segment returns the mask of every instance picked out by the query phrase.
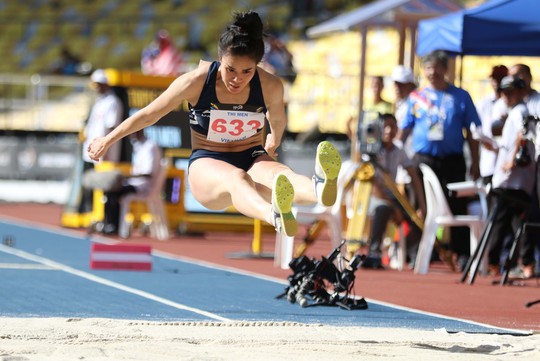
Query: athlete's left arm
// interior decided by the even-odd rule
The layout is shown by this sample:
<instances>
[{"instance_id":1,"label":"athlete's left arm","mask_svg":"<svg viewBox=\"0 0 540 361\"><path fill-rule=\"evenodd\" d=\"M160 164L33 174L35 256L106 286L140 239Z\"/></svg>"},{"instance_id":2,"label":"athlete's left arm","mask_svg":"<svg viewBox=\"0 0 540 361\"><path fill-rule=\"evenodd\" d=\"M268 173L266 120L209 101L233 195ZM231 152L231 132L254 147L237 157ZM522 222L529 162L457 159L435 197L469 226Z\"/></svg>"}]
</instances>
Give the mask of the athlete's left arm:
<instances>
[{"instance_id":1,"label":"athlete's left arm","mask_svg":"<svg viewBox=\"0 0 540 361\"><path fill-rule=\"evenodd\" d=\"M267 109L267 113L266 116L269 122L271 132L267 136L265 145L265 149L270 156L275 157L277 148L280 146L287 122L284 101L284 88L281 80L277 77L263 70L259 69L263 94Z\"/></svg>"}]
</instances>

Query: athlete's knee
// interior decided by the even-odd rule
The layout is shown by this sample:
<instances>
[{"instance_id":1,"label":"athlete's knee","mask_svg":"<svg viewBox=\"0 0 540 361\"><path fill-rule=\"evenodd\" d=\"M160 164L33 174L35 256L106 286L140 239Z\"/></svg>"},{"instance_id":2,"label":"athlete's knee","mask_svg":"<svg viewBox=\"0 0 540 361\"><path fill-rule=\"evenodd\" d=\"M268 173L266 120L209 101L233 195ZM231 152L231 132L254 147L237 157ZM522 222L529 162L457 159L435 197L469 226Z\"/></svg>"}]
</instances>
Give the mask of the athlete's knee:
<instances>
[{"instance_id":1,"label":"athlete's knee","mask_svg":"<svg viewBox=\"0 0 540 361\"><path fill-rule=\"evenodd\" d=\"M279 163L277 163L272 167L268 170L270 179L274 179L277 175L281 174L285 175L289 179L295 175L294 171L289 167L283 164Z\"/></svg>"}]
</instances>

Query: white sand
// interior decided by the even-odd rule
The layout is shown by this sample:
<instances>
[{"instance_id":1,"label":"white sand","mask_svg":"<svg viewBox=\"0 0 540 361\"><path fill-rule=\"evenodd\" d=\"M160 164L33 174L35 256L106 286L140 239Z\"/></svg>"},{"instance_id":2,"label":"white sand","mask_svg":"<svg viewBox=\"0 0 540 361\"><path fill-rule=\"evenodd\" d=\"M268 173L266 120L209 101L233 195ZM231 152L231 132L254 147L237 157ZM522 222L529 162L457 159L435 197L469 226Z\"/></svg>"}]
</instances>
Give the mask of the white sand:
<instances>
[{"instance_id":1,"label":"white sand","mask_svg":"<svg viewBox=\"0 0 540 361\"><path fill-rule=\"evenodd\" d=\"M335 327L294 323L250 322L221 323L213 322L152 322L102 319L18 318L0 318L0 361L52 360L59 361L83 360L87 361L122 360L166 361L171 360L299 360L438 360L540 360L540 334L528 336L518 336L479 334L449 334L441 330L431 331L418 331L399 329L348 327Z\"/></svg>"}]
</instances>

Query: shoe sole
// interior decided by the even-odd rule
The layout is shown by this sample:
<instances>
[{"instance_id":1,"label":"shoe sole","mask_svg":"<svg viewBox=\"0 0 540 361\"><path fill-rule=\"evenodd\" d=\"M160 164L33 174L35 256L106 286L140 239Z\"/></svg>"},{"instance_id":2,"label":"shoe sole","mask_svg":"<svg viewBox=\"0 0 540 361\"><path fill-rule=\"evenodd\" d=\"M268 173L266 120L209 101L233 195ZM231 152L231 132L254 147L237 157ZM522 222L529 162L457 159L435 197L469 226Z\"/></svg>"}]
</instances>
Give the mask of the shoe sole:
<instances>
[{"instance_id":1,"label":"shoe sole","mask_svg":"<svg viewBox=\"0 0 540 361\"><path fill-rule=\"evenodd\" d=\"M281 232L290 237L296 235L298 227L297 222L292 212L292 206L294 195L294 189L288 178L284 175L281 174L275 177L272 193L273 211L280 214L281 223L282 227Z\"/></svg>"},{"instance_id":2,"label":"shoe sole","mask_svg":"<svg viewBox=\"0 0 540 361\"><path fill-rule=\"evenodd\" d=\"M324 172L324 180L322 190L318 196L320 203L325 206L331 206L335 203L337 195L337 179L341 166L341 156L333 144L327 141L324 141L319 144L317 148L316 160L318 167Z\"/></svg>"}]
</instances>

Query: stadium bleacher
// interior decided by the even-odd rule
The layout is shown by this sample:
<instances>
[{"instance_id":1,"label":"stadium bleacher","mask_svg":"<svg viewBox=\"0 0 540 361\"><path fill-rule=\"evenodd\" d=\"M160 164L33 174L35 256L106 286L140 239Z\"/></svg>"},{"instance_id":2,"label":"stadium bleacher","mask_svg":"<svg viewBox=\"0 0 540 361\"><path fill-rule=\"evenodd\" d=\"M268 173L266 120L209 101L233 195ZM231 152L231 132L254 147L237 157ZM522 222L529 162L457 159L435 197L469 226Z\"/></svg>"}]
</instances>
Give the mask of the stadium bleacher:
<instances>
[{"instance_id":1,"label":"stadium bleacher","mask_svg":"<svg viewBox=\"0 0 540 361\"><path fill-rule=\"evenodd\" d=\"M211 56L215 55L215 45L218 35L230 18L232 10L257 9L262 15L272 17L266 20L273 27L284 25L289 7L285 1L254 0L250 1L230 0L210 1L168 0L146 0L132 1L110 0L24 0L20 1L0 0L0 50L5 56L0 65L0 73L46 73L58 57L63 46L67 46L72 52L83 60L91 63L94 68L119 67L128 70L138 70L140 66L140 52L152 39L157 30L163 28L167 29L181 50L193 52L187 59L203 58L206 52ZM189 45L196 44L197 50L185 49Z\"/></svg>"}]
</instances>

